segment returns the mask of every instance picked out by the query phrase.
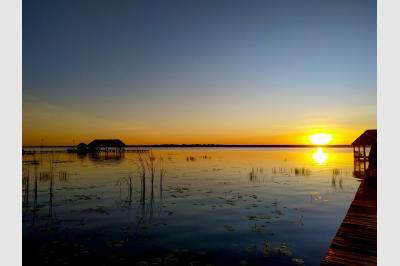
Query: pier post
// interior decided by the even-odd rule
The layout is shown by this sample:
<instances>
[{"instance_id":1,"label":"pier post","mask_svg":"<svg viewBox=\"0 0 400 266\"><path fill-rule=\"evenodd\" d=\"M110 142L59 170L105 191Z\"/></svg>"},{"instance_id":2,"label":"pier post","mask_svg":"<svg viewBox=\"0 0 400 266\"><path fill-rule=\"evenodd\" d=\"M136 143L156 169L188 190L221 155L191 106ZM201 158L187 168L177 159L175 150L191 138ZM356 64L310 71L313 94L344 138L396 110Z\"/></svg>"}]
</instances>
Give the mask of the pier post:
<instances>
[{"instance_id":1,"label":"pier post","mask_svg":"<svg viewBox=\"0 0 400 266\"><path fill-rule=\"evenodd\" d=\"M365 145L363 145L363 153L364 167L364 173L366 169L366 160L367 156L366 158L366 152Z\"/></svg>"}]
</instances>

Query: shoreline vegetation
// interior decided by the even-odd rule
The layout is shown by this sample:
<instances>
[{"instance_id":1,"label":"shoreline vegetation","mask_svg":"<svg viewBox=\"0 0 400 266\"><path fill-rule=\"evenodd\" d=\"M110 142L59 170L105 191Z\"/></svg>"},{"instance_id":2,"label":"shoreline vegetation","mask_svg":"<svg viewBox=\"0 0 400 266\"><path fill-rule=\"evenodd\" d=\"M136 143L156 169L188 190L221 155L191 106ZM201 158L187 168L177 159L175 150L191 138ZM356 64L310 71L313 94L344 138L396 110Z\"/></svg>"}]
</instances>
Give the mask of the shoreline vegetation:
<instances>
[{"instance_id":1,"label":"shoreline vegetation","mask_svg":"<svg viewBox=\"0 0 400 266\"><path fill-rule=\"evenodd\" d=\"M313 148L317 147L332 148L346 148L353 147L350 145L322 145L306 144L302 145L280 144L273 145L265 144L267 145L261 144L254 144L256 145L251 144L247 145L237 144L156 144L152 145L128 145L124 146L127 148L144 147L148 148L155 147L179 147L177 148L183 147L187 148L198 147L225 148L223 147L232 148L309 148L307 147ZM52 145L44 146L46 145L41 146L37 145L24 145L23 148L66 148L77 147L70 145Z\"/></svg>"}]
</instances>

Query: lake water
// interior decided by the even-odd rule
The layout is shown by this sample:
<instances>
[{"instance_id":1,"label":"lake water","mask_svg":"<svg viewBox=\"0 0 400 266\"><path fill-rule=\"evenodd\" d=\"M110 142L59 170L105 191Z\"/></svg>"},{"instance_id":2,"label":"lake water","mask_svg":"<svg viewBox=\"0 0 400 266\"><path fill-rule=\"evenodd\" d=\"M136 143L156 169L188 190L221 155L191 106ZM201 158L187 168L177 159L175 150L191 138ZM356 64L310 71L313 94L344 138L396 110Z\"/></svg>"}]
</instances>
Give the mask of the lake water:
<instances>
[{"instance_id":1,"label":"lake water","mask_svg":"<svg viewBox=\"0 0 400 266\"><path fill-rule=\"evenodd\" d=\"M353 175L353 150L347 148L178 148L154 149L149 153L126 152L121 154L80 155L60 152L23 155L23 254L24 264L65 265L86 263L90 265L260 265L318 265L325 254L355 195L359 182Z\"/></svg>"}]
</instances>

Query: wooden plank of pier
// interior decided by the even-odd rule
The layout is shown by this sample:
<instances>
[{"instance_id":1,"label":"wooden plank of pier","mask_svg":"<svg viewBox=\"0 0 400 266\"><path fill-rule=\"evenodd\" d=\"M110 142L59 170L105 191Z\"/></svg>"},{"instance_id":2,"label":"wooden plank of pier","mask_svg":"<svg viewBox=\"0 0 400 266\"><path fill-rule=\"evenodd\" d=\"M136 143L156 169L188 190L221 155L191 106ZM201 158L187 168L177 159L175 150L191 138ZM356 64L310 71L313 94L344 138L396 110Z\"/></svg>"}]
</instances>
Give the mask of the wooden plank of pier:
<instances>
[{"instance_id":1,"label":"wooden plank of pier","mask_svg":"<svg viewBox=\"0 0 400 266\"><path fill-rule=\"evenodd\" d=\"M363 180L349 209L344 219L333 240L325 258L322 260L321 265L377 265L377 213L376 190L376 183L366 182L369 180Z\"/></svg>"}]
</instances>

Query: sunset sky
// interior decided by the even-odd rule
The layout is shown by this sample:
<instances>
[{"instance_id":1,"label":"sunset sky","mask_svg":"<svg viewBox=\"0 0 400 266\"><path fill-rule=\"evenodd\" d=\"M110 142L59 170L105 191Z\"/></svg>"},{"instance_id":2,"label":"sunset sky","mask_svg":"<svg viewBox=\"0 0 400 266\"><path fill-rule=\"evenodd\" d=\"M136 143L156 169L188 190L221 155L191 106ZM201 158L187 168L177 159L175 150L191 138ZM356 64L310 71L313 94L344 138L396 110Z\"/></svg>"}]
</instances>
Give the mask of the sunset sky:
<instances>
[{"instance_id":1,"label":"sunset sky","mask_svg":"<svg viewBox=\"0 0 400 266\"><path fill-rule=\"evenodd\" d=\"M46 145L70 145L90 141L95 138L119 138L127 144L205 143L224 144L309 144L308 135L321 132L333 134L332 144L349 144L366 129L376 128L376 1L329 0L221 1L83 1L24 1L23 6L23 145Z\"/></svg>"}]
</instances>

